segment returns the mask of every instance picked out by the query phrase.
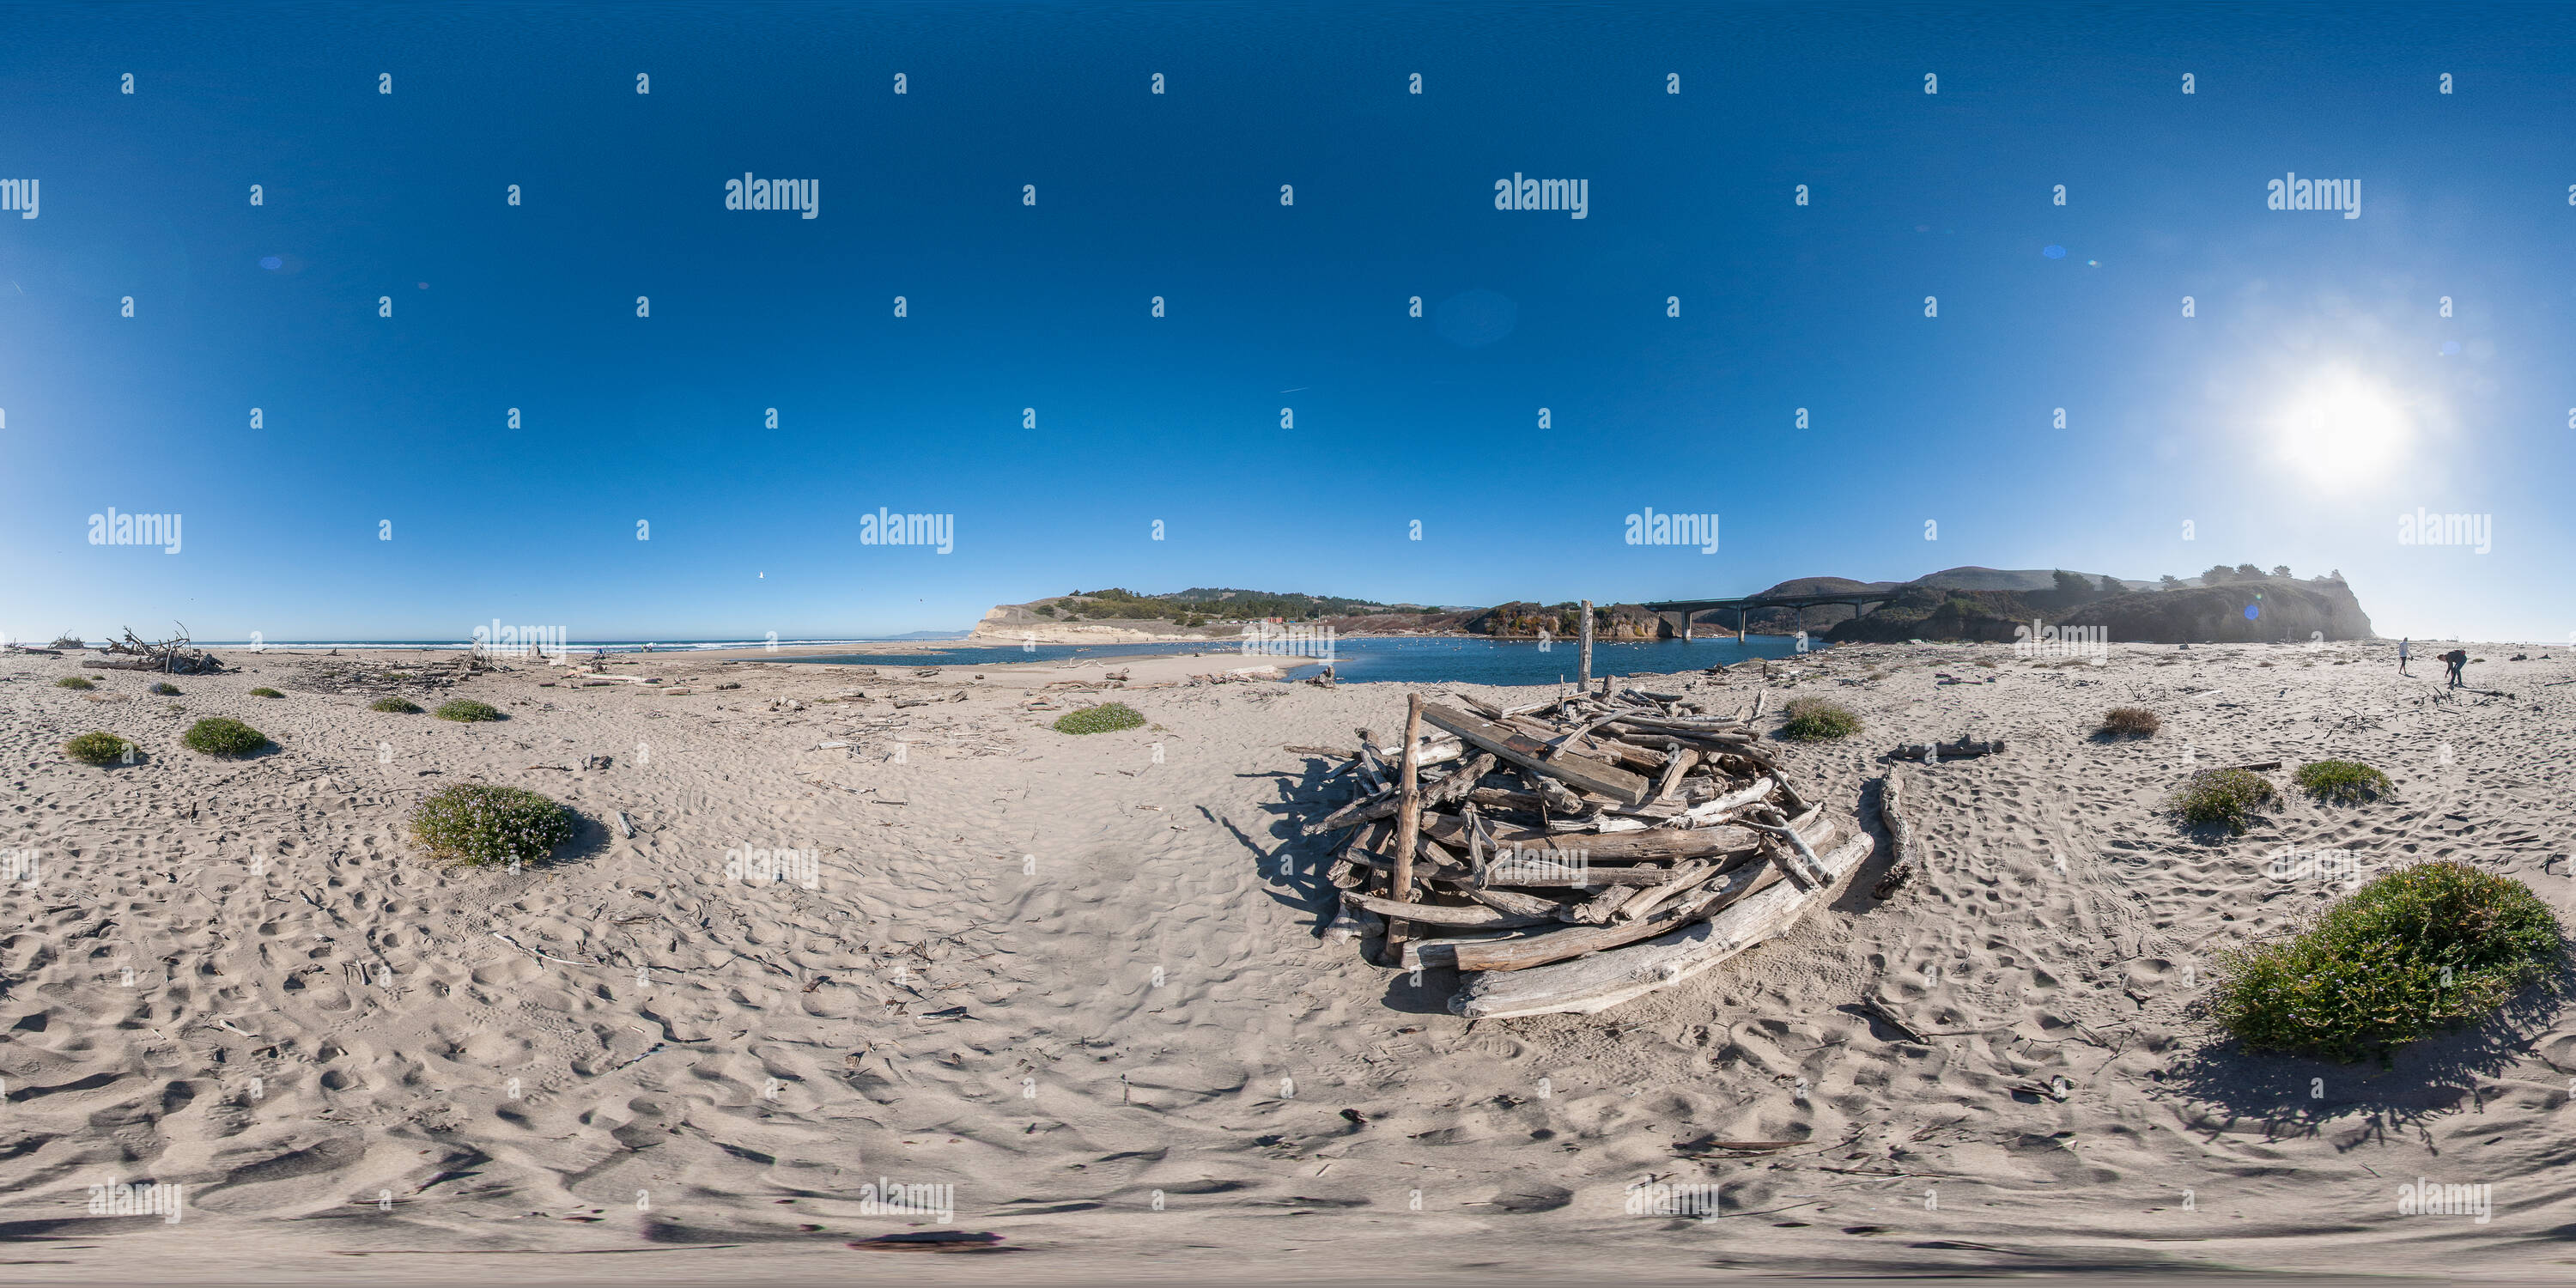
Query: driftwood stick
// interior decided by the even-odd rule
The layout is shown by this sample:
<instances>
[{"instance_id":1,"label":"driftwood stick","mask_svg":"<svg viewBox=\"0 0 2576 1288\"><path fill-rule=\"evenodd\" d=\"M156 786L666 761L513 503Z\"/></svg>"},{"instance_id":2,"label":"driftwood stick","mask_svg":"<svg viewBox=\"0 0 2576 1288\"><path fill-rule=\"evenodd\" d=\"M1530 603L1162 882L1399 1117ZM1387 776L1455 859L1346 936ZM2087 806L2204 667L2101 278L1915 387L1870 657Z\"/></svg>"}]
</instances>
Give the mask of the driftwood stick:
<instances>
[{"instance_id":1,"label":"driftwood stick","mask_svg":"<svg viewBox=\"0 0 2576 1288\"><path fill-rule=\"evenodd\" d=\"M1911 1042L1921 1045L1930 1045L1928 1038L1921 1032L1913 1028L1886 1006L1874 999L1864 998L1859 1004L1864 1011L1888 1024Z\"/></svg>"},{"instance_id":2,"label":"driftwood stick","mask_svg":"<svg viewBox=\"0 0 2576 1288\"><path fill-rule=\"evenodd\" d=\"M1786 849L1774 852L1788 875L1803 888L1811 889L1826 884L1828 877L1814 852L1793 827L1762 822L1749 819L1742 820L1742 825L1783 838L1788 842ZM1776 811L1772 811L1773 818L1779 817Z\"/></svg>"},{"instance_id":3,"label":"driftwood stick","mask_svg":"<svg viewBox=\"0 0 2576 1288\"><path fill-rule=\"evenodd\" d=\"M1402 904L1411 902L1411 879L1421 820L1419 772L1424 704L1418 691L1408 694L1408 711L1401 759L1396 844L1389 893L1393 903ZM1390 916L1382 959L1389 965L1399 964L1407 927L1404 921Z\"/></svg>"},{"instance_id":4,"label":"driftwood stick","mask_svg":"<svg viewBox=\"0 0 2576 1288\"><path fill-rule=\"evenodd\" d=\"M1700 755L1697 751L1686 749L1677 741L1670 741L1664 746L1667 759L1660 778L1656 784L1650 799L1660 801L1669 799L1686 773L1698 763Z\"/></svg>"},{"instance_id":5,"label":"driftwood stick","mask_svg":"<svg viewBox=\"0 0 2576 1288\"><path fill-rule=\"evenodd\" d=\"M1397 920L1429 926L1504 929L1556 923L1554 913L1523 916L1506 913L1496 908L1481 905L1461 906L1426 904L1376 897L1357 891L1345 891L1341 897L1347 906L1388 917L1391 937ZM1401 959L1400 947L1386 956L1386 963L1392 965Z\"/></svg>"}]
</instances>

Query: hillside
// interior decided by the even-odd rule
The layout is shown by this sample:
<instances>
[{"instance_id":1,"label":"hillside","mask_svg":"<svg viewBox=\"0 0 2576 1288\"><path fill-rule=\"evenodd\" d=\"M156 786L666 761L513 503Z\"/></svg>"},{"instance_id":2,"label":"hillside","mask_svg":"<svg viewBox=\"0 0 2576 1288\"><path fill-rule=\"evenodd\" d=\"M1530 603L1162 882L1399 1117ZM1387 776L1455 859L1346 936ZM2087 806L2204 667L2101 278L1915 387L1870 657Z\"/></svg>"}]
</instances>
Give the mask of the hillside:
<instances>
[{"instance_id":1,"label":"hillside","mask_svg":"<svg viewBox=\"0 0 2576 1288\"><path fill-rule=\"evenodd\" d=\"M1420 623L1446 620L1438 629L1455 630L1467 614L1342 597L1201 587L1166 594L1144 595L1115 587L1087 592L1077 591L1020 604L997 605L973 628L968 640L1055 643L1124 643L1175 642L1236 637L1244 623L1272 619L1318 625L1332 622L1341 634L1359 630L1375 633L1423 628ZM1370 626L1354 628L1338 624L1345 621L1368 621Z\"/></svg>"},{"instance_id":2,"label":"hillside","mask_svg":"<svg viewBox=\"0 0 2576 1288\"><path fill-rule=\"evenodd\" d=\"M1910 639L2006 642L2015 639L2014 628L2050 616L2020 595L2000 590L1951 589L1926 585L1910 585L1865 616L1840 622L1823 634L1828 642L1899 642Z\"/></svg>"},{"instance_id":3,"label":"hillside","mask_svg":"<svg viewBox=\"0 0 2576 1288\"><path fill-rule=\"evenodd\" d=\"M2107 628L2109 640L2158 643L2345 640L2374 638L2372 625L2347 584L2341 581L2310 581L2268 576L2213 586L2187 586L2179 589L2112 596L2077 609L2060 620L2061 625Z\"/></svg>"},{"instance_id":4,"label":"hillside","mask_svg":"<svg viewBox=\"0 0 2576 1288\"><path fill-rule=\"evenodd\" d=\"M1917 638L2010 642L2032 623L2104 628L2111 643L2370 639L2373 628L2349 587L2338 579L2303 580L2254 572L2249 564L2216 586L2197 581L2168 586L2079 572L1958 566L1903 583L1820 576L1794 578L1771 587L1764 595L1886 593L1865 617L1848 605L1813 606L1802 616L1805 629L1828 641L1898 641ZM1444 608L1328 596L1209 587L1148 596L1113 587L994 607L970 634L969 640L1090 644L1214 641L1235 639L1247 623L1275 619L1344 635L1461 634L1505 639L1574 638L1581 627L1575 602L1512 601L1487 608ZM1675 638L1679 623L1633 604L1596 605L1595 635L1604 642ZM1746 628L1752 634L1790 634L1802 625L1795 610L1777 607L1747 613ZM1709 635L1734 626L1731 612L1704 616L1700 629Z\"/></svg>"}]
</instances>

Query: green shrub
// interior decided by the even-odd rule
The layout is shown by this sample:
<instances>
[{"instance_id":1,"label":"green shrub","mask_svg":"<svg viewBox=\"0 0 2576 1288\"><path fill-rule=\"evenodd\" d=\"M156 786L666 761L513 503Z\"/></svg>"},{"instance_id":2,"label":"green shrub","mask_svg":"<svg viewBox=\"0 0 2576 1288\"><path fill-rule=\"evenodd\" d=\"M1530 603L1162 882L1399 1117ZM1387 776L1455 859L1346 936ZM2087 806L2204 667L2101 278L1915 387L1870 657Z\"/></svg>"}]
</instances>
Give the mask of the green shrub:
<instances>
[{"instance_id":1,"label":"green shrub","mask_svg":"<svg viewBox=\"0 0 2576 1288\"><path fill-rule=\"evenodd\" d=\"M249 691L251 696L266 698L281 698L285 695L280 691L270 687L263 686L254 688Z\"/></svg>"},{"instance_id":2,"label":"green shrub","mask_svg":"<svg viewBox=\"0 0 2576 1288\"><path fill-rule=\"evenodd\" d=\"M2390 781L2382 771L2363 763L2343 760L2327 760L2304 764L2293 774L2293 781L2299 788L2322 801L2333 804L2355 804L2368 802L2389 794L2392 789Z\"/></svg>"},{"instance_id":3,"label":"green shrub","mask_svg":"<svg viewBox=\"0 0 2576 1288\"><path fill-rule=\"evenodd\" d=\"M495 721L505 718L503 712L483 702L467 699L457 699L444 704L436 710L435 715L439 718L452 721L469 722Z\"/></svg>"},{"instance_id":4,"label":"green shrub","mask_svg":"<svg viewBox=\"0 0 2576 1288\"><path fill-rule=\"evenodd\" d=\"M208 755L231 757L247 755L270 742L264 734L237 720L221 716L199 720L182 737L182 743L191 749Z\"/></svg>"},{"instance_id":5,"label":"green shrub","mask_svg":"<svg viewBox=\"0 0 2576 1288\"><path fill-rule=\"evenodd\" d=\"M370 704L369 709L378 712L406 714L420 713L424 708L399 696L388 696L379 699Z\"/></svg>"},{"instance_id":6,"label":"green shrub","mask_svg":"<svg viewBox=\"0 0 2576 1288\"><path fill-rule=\"evenodd\" d=\"M2222 954L2211 1009L2213 1018L2252 1049L2282 1050L2353 1060L2408 1042L2437 1029L2481 1020L2546 973L2560 952L2561 929L2545 902L2519 882L2455 862L2439 861L2404 868L2379 877L2328 907L2311 925L2291 936Z\"/></svg>"},{"instance_id":7,"label":"green shrub","mask_svg":"<svg viewBox=\"0 0 2576 1288\"><path fill-rule=\"evenodd\" d=\"M86 691L96 688L95 684L87 677L79 676L66 676L56 680L56 686L61 688L75 690Z\"/></svg>"},{"instance_id":8,"label":"green shrub","mask_svg":"<svg viewBox=\"0 0 2576 1288\"><path fill-rule=\"evenodd\" d=\"M132 743L100 730L73 737L61 746L65 754L75 760L94 766L106 765L122 758L132 750Z\"/></svg>"},{"instance_id":9,"label":"green shrub","mask_svg":"<svg viewBox=\"0 0 2576 1288\"><path fill-rule=\"evenodd\" d=\"M576 833L574 814L548 797L527 790L481 784L459 784L434 792L415 809L409 819L410 834L436 858L469 865L539 862Z\"/></svg>"},{"instance_id":10,"label":"green shrub","mask_svg":"<svg viewBox=\"0 0 2576 1288\"><path fill-rule=\"evenodd\" d=\"M1142 715L1122 703L1109 703L1071 711L1058 718L1052 726L1058 732L1077 735L1113 731L1140 727L1147 722Z\"/></svg>"},{"instance_id":11,"label":"green shrub","mask_svg":"<svg viewBox=\"0 0 2576 1288\"><path fill-rule=\"evenodd\" d=\"M158 695L176 696L182 693L176 686L165 681L152 683L147 689L148 693Z\"/></svg>"},{"instance_id":12,"label":"green shrub","mask_svg":"<svg viewBox=\"0 0 2576 1288\"><path fill-rule=\"evenodd\" d=\"M2160 718L2150 709L2134 706L2112 708L2106 713L2101 726L2101 733L2115 736L2132 737L2152 736L2161 729Z\"/></svg>"},{"instance_id":13,"label":"green shrub","mask_svg":"<svg viewBox=\"0 0 2576 1288\"><path fill-rule=\"evenodd\" d=\"M1838 739L1859 732L1861 723L1857 715L1841 705L1820 698L1798 698L1788 702L1783 709L1788 718L1779 731L1783 737L1800 740L1823 740Z\"/></svg>"},{"instance_id":14,"label":"green shrub","mask_svg":"<svg viewBox=\"0 0 2576 1288\"><path fill-rule=\"evenodd\" d=\"M2231 768L2199 771L2174 796L2172 806L2186 822L2194 825L2217 824L2239 834L2245 831L2257 809L2277 801L2277 791L2268 781L2252 771Z\"/></svg>"}]
</instances>

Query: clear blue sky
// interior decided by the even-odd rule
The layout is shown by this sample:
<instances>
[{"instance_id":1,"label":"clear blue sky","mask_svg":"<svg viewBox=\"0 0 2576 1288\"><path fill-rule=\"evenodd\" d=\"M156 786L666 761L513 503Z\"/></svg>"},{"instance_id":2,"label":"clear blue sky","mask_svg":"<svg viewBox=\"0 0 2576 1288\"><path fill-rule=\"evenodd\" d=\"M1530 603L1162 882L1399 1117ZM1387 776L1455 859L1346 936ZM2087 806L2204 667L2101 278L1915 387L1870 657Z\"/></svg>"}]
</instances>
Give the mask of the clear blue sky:
<instances>
[{"instance_id":1,"label":"clear blue sky","mask_svg":"<svg viewBox=\"0 0 2576 1288\"><path fill-rule=\"evenodd\" d=\"M486 620L564 625L573 638L831 636L966 627L990 604L1096 587L1238 586L1453 604L1739 594L1807 573L1899 579L1962 563L2188 577L2215 562L2342 569L2383 633L2564 640L2576 625L2567 492L2576 401L2576 96L2568 9L2127 7L938 5L6 7L0 14L0 178L40 180L40 217L0 216L0 628L14 638L186 621L200 638L460 638ZM1721 551L1625 545L1625 516L1644 509L1722 514ZM1493 208L1494 181L1514 173L1588 181L1589 217ZM2359 181L2361 216L2266 209L2266 181L2288 173ZM861 513L953 513L955 553L861 544ZM726 178L817 179L820 217L723 209ZM2400 543L2396 516L2415 511L2492 515L2491 551ZM88 543L90 514L180 513L182 552Z\"/></svg>"}]
</instances>

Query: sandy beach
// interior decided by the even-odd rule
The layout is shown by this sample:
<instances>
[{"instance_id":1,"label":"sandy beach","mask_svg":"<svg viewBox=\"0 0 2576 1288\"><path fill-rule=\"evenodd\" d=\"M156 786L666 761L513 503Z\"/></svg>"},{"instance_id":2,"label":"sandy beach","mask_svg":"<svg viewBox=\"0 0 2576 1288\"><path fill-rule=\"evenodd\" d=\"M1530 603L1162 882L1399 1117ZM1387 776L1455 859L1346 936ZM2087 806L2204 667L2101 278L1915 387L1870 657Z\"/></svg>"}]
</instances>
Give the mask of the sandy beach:
<instances>
[{"instance_id":1,"label":"sandy beach","mask_svg":"<svg viewBox=\"0 0 2576 1288\"><path fill-rule=\"evenodd\" d=\"M509 715L483 725L377 712L318 667L417 668L423 654L228 655L238 669L149 696L150 675L78 670L75 657L0 657L0 732L11 767L0 846L34 861L7 889L1 1179L16 1280L834 1279L884 1273L854 1241L929 1230L994 1233L982 1253L899 1263L924 1279L1511 1277L1514 1273L2300 1271L2326 1264L2434 1276L2527 1275L2555 1262L2576 1207L2565 1177L2576 1028L2553 995L2479 1030L2417 1043L2386 1068L2242 1053L2195 1012L2215 953L2298 922L2342 886L2266 871L2281 850L2352 852L2360 874L2450 857L2525 880L2568 916L2568 654L2542 646L2472 646L2474 695L2445 700L2435 662L2398 675L2392 646L2111 648L2102 666L1970 645L1852 647L1723 676L1656 677L1724 710L1814 693L1851 705L1866 729L1842 744L1776 748L1805 795L1869 821L1891 746L1934 738L2003 738L2005 754L1904 769L1928 867L1884 903L1869 896L1887 849L1793 931L1700 978L1598 1014L1464 1022L1446 1011L1454 974L1386 972L1319 938L1330 894L1300 823L1341 803L1322 762L1281 749L1401 728L1401 686L1189 682L1239 655L933 669L821 667L693 654L618 657L605 684L526 661L445 683L384 680L425 705L472 696ZM525 786L579 810L583 830L550 864L518 872L439 867L403 835L407 811L441 785ZM2335 754L2386 769L2394 798L2347 808L2292 797L2241 838L2187 832L2159 804L2190 768ZM2493 1185L2493 1218L2398 1215L2397 1186L2416 1179ZM93 1184L180 1184L185 1220L87 1213ZM276 746L238 761L185 750L178 733L210 714L247 720ZM1721 1210L1705 1220L1629 1213L1635 1185L1715 1185ZM1048 727L1064 709L1115 697L1151 723L1081 738ZM92 728L136 742L140 763L91 769L56 748ZM728 876L753 849L813 856L813 882ZM2097 740L2100 712L2127 703L2164 716L2153 739ZM885 1212L868 1186L892 1186L948 1210ZM1908 1042L1862 1002L1886 1006L1929 1040ZM1533 691L1463 688L1498 704Z\"/></svg>"}]
</instances>

